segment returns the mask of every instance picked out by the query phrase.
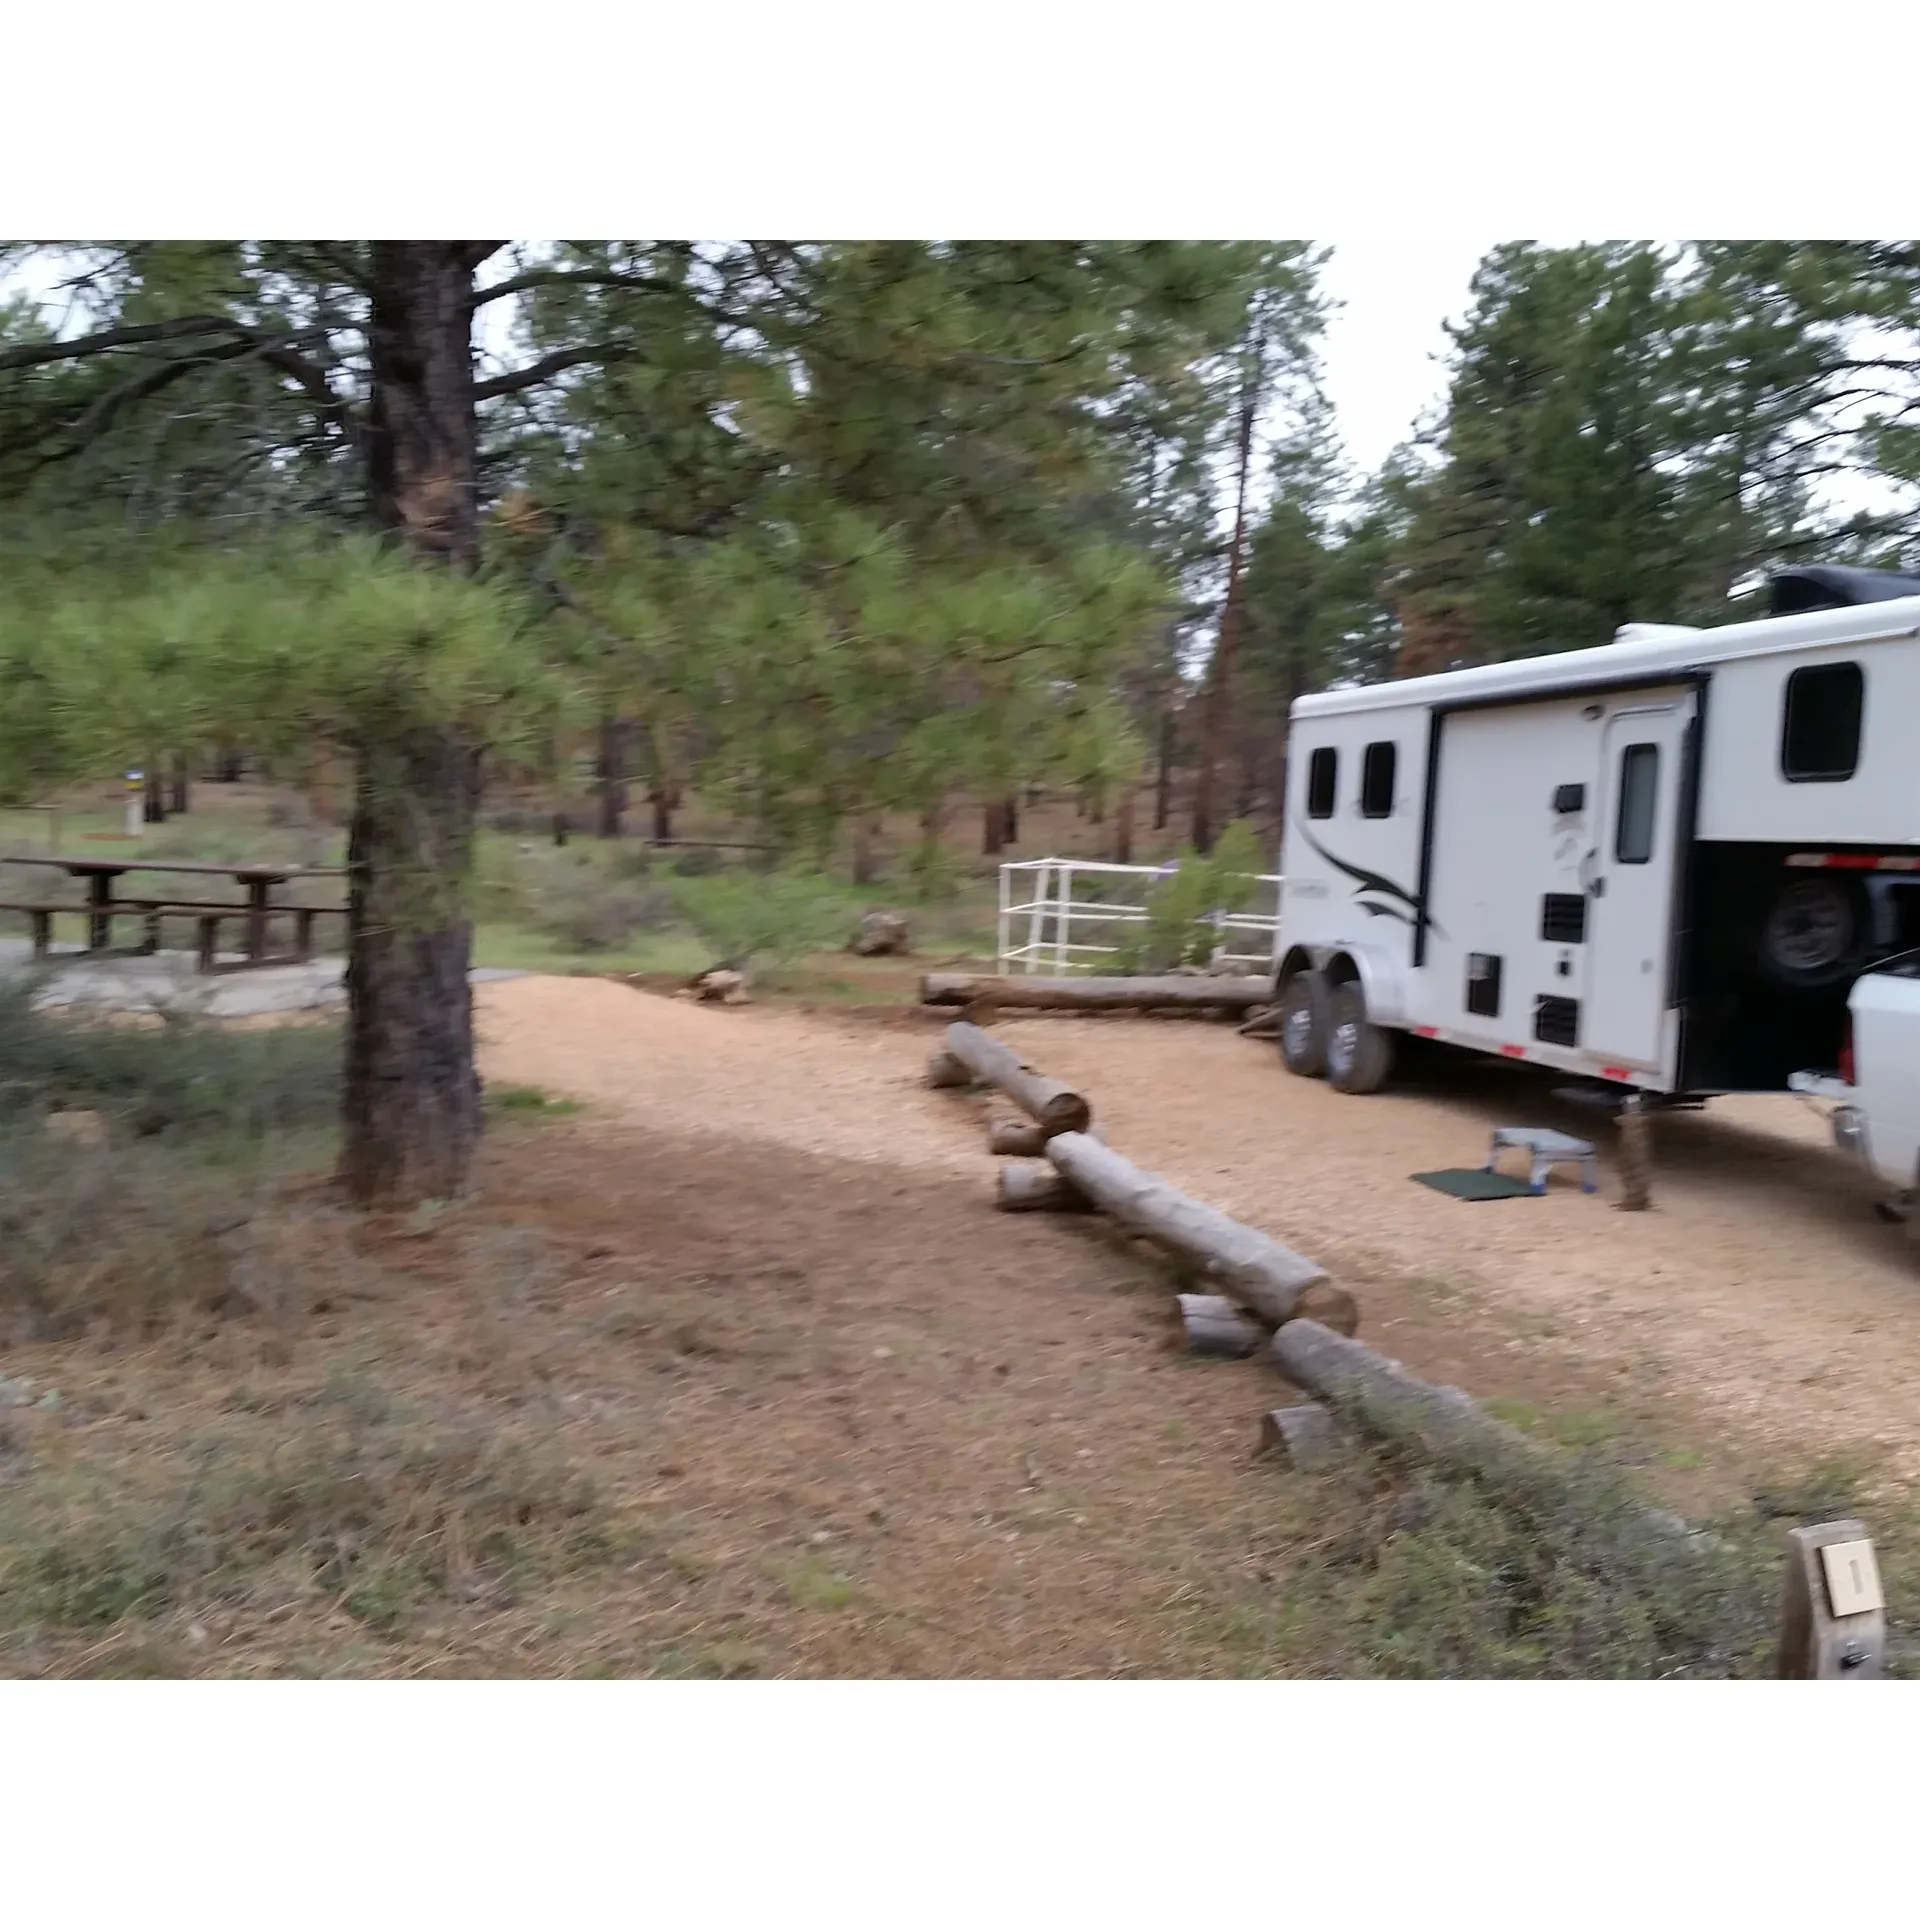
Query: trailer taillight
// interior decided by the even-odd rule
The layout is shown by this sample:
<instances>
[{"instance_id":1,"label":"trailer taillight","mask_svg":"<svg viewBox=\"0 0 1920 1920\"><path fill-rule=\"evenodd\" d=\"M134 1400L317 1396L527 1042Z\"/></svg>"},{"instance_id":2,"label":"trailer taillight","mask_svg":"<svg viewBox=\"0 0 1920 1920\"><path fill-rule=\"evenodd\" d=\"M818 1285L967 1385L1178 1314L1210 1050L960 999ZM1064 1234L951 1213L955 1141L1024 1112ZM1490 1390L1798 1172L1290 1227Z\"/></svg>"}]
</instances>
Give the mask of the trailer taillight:
<instances>
[{"instance_id":1,"label":"trailer taillight","mask_svg":"<svg viewBox=\"0 0 1920 1920\"><path fill-rule=\"evenodd\" d=\"M1855 1065L1851 1014L1846 1019L1839 1059L1839 1073L1842 1080L1849 1085L1855 1084Z\"/></svg>"}]
</instances>

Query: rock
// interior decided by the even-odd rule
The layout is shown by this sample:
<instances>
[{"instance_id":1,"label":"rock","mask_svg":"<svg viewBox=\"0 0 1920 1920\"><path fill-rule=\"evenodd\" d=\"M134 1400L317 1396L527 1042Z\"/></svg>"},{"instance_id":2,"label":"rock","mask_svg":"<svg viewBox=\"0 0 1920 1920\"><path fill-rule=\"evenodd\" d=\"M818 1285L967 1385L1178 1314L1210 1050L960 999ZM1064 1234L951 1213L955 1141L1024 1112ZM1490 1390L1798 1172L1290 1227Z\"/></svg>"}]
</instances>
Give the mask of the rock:
<instances>
[{"instance_id":1,"label":"rock","mask_svg":"<svg viewBox=\"0 0 1920 1920\"><path fill-rule=\"evenodd\" d=\"M35 1384L26 1377L8 1377L0 1374L0 1408L15 1408L28 1406L35 1397Z\"/></svg>"},{"instance_id":2,"label":"rock","mask_svg":"<svg viewBox=\"0 0 1920 1920\"><path fill-rule=\"evenodd\" d=\"M62 1404L62 1397L57 1389L50 1389L34 1402L35 1410L46 1412L57 1411Z\"/></svg>"},{"instance_id":3,"label":"rock","mask_svg":"<svg viewBox=\"0 0 1920 1920\"><path fill-rule=\"evenodd\" d=\"M49 1133L79 1146L96 1147L105 1145L108 1137L105 1117L97 1111L84 1109L55 1111L46 1116L46 1128Z\"/></svg>"},{"instance_id":4,"label":"rock","mask_svg":"<svg viewBox=\"0 0 1920 1920\"><path fill-rule=\"evenodd\" d=\"M730 1005L745 1004L748 998L744 973L729 969L714 969L700 976L691 989L695 997L702 1001Z\"/></svg>"},{"instance_id":5,"label":"rock","mask_svg":"<svg viewBox=\"0 0 1920 1920\"><path fill-rule=\"evenodd\" d=\"M905 914L874 910L862 915L848 943L851 952L864 957L877 957L908 953L910 949L911 923Z\"/></svg>"}]
</instances>

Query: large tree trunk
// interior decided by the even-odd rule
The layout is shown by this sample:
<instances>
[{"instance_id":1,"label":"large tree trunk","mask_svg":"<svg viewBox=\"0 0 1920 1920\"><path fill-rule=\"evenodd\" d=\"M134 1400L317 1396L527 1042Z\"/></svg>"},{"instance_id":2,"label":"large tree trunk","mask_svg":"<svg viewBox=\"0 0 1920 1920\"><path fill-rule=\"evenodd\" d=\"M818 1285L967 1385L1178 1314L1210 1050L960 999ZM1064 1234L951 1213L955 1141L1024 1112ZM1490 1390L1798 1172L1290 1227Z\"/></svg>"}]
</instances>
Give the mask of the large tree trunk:
<instances>
[{"instance_id":1,"label":"large tree trunk","mask_svg":"<svg viewBox=\"0 0 1920 1920\"><path fill-rule=\"evenodd\" d=\"M1116 864L1132 864L1134 859L1134 841L1137 795L1135 782L1128 780L1123 783L1116 805L1111 857Z\"/></svg>"},{"instance_id":2,"label":"large tree trunk","mask_svg":"<svg viewBox=\"0 0 1920 1920\"><path fill-rule=\"evenodd\" d=\"M362 1205L450 1197L465 1188L481 1129L480 1081L475 1070L469 968L472 935L463 890L482 795L477 742L431 716L402 716L356 740L355 804L349 845L348 1023L341 1174L350 1196ZM376 522L400 537L423 563L472 569L479 551L475 418L470 331L473 274L492 244L451 241L372 242L369 353L372 379L366 442L370 508Z\"/></svg>"},{"instance_id":3,"label":"large tree trunk","mask_svg":"<svg viewBox=\"0 0 1920 1920\"><path fill-rule=\"evenodd\" d=\"M182 752L173 757L170 780L169 807L171 812L177 815L189 812L190 794L190 770L189 757Z\"/></svg>"},{"instance_id":4,"label":"large tree trunk","mask_svg":"<svg viewBox=\"0 0 1920 1920\"><path fill-rule=\"evenodd\" d=\"M880 816L873 813L862 813L856 816L853 827L852 880L855 885L868 885L874 883L879 871L879 852Z\"/></svg>"},{"instance_id":5,"label":"large tree trunk","mask_svg":"<svg viewBox=\"0 0 1920 1920\"><path fill-rule=\"evenodd\" d=\"M464 1186L481 1127L480 1084L475 1067L469 970L472 932L462 892L480 794L480 756L475 746L451 729L413 727L394 738L359 742L355 808L349 846L348 1025L342 1175L349 1192L360 1202L407 1202L453 1195Z\"/></svg>"},{"instance_id":6,"label":"large tree trunk","mask_svg":"<svg viewBox=\"0 0 1920 1920\"><path fill-rule=\"evenodd\" d=\"M1243 375L1238 431L1235 516L1227 586L1203 709L1201 750L1194 798L1193 843L1199 854L1211 853L1218 829L1216 787L1228 721L1235 647L1240 612L1246 540L1246 509L1254 429L1264 381L1263 343L1258 343Z\"/></svg>"},{"instance_id":7,"label":"large tree trunk","mask_svg":"<svg viewBox=\"0 0 1920 1920\"><path fill-rule=\"evenodd\" d=\"M142 813L144 821L149 824L163 823L167 820L165 757L157 753L149 756L144 776Z\"/></svg>"},{"instance_id":8,"label":"large tree trunk","mask_svg":"<svg viewBox=\"0 0 1920 1920\"><path fill-rule=\"evenodd\" d=\"M1160 717L1158 743L1155 795L1154 827L1157 832L1166 829L1170 821L1173 771L1173 763L1177 741L1177 721L1170 706Z\"/></svg>"},{"instance_id":9,"label":"large tree trunk","mask_svg":"<svg viewBox=\"0 0 1920 1920\"><path fill-rule=\"evenodd\" d=\"M628 805L628 749L632 722L608 715L600 723L596 773L597 833L603 839L618 839L623 832L623 821Z\"/></svg>"},{"instance_id":10,"label":"large tree trunk","mask_svg":"<svg viewBox=\"0 0 1920 1920\"><path fill-rule=\"evenodd\" d=\"M1005 846L1005 812L1003 804L997 800L989 800L983 807L982 855L991 856L1001 853Z\"/></svg>"},{"instance_id":11,"label":"large tree trunk","mask_svg":"<svg viewBox=\"0 0 1920 1920\"><path fill-rule=\"evenodd\" d=\"M655 845L665 846L671 842L673 835L673 813L679 802L679 790L669 785L657 784L647 794L651 815L651 836Z\"/></svg>"}]
</instances>

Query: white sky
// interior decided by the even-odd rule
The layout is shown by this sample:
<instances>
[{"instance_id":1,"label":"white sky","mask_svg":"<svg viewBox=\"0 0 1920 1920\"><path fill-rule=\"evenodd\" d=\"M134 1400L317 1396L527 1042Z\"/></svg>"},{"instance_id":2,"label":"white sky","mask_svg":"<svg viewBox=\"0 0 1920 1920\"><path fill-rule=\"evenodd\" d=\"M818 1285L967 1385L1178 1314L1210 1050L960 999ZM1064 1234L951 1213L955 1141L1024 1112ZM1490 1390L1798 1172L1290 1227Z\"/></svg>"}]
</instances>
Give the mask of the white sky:
<instances>
[{"instance_id":1,"label":"white sky","mask_svg":"<svg viewBox=\"0 0 1920 1920\"><path fill-rule=\"evenodd\" d=\"M1326 387L1350 461L1359 472L1373 472L1410 432L1418 415L1444 392L1445 378L1440 359L1446 348L1443 324L1464 314L1474 268L1496 241L1446 238L1421 241L1399 238L1336 242L1322 277L1326 292L1341 305L1328 322L1323 347Z\"/></svg>"}]
</instances>

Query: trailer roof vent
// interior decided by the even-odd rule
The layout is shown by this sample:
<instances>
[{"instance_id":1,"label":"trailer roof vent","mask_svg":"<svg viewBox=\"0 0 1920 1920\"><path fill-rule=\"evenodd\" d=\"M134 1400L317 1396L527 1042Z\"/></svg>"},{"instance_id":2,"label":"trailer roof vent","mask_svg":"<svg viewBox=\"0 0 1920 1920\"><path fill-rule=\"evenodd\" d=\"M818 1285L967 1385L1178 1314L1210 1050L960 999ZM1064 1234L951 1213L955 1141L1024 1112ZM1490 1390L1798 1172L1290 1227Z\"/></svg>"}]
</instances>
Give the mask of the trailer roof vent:
<instances>
[{"instance_id":1,"label":"trailer roof vent","mask_svg":"<svg viewBox=\"0 0 1920 1920\"><path fill-rule=\"evenodd\" d=\"M1769 577L1770 618L1920 596L1920 576L1893 570L1831 565L1808 565L1778 570Z\"/></svg>"}]
</instances>

